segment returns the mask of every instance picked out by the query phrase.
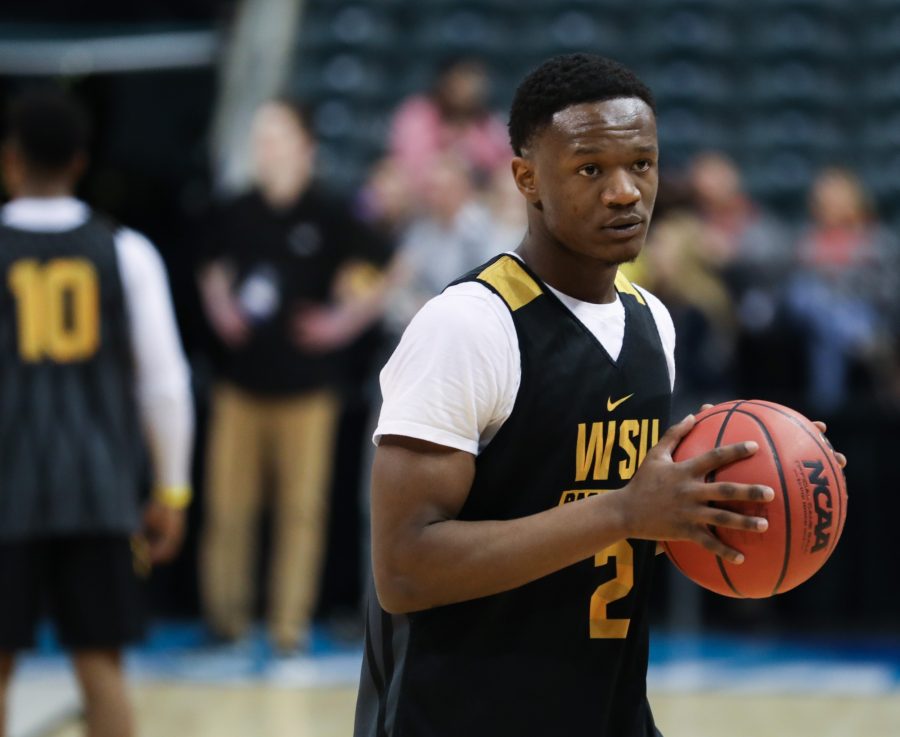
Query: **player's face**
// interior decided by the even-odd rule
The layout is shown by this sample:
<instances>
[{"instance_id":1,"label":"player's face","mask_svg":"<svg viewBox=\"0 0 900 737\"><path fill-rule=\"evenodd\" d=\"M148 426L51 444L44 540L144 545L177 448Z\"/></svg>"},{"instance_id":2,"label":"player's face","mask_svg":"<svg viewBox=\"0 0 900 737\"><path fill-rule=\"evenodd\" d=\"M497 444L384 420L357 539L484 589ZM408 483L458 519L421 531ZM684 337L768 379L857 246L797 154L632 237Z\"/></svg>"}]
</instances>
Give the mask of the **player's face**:
<instances>
[{"instance_id":1,"label":"player's face","mask_svg":"<svg viewBox=\"0 0 900 737\"><path fill-rule=\"evenodd\" d=\"M635 259L644 243L656 196L658 183L658 149L655 117L649 106L639 98L621 98L607 101L573 105L555 114L551 123L536 136L515 173L520 189L539 212L537 224L547 236L572 251L611 264L623 263Z\"/></svg>"}]
</instances>

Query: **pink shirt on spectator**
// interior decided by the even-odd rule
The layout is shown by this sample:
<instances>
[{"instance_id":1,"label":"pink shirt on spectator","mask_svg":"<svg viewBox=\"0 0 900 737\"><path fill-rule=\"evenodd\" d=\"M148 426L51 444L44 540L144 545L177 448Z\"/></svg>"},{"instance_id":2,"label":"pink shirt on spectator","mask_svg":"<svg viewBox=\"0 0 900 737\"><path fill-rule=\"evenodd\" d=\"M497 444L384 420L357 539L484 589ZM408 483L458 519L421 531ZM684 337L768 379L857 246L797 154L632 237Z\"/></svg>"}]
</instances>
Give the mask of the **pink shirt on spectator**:
<instances>
[{"instance_id":1,"label":"pink shirt on spectator","mask_svg":"<svg viewBox=\"0 0 900 737\"><path fill-rule=\"evenodd\" d=\"M487 115L481 120L471 122L462 127L444 121L436 104L426 96L415 96L402 103L393 119L390 136L391 153L395 156L414 185L420 184L428 167L434 159L445 153L454 153L460 156L479 174L489 174L499 166L508 162L512 156L505 124L494 115Z\"/></svg>"}]
</instances>

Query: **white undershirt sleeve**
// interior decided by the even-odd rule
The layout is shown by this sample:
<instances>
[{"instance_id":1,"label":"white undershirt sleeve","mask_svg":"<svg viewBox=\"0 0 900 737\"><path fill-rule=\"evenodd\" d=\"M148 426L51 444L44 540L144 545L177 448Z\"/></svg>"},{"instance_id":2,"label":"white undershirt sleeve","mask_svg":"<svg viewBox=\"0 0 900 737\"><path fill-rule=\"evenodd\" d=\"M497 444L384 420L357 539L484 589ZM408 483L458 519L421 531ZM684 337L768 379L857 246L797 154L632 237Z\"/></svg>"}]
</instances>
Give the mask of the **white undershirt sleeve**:
<instances>
[{"instance_id":1,"label":"white undershirt sleeve","mask_svg":"<svg viewBox=\"0 0 900 737\"><path fill-rule=\"evenodd\" d=\"M117 232L115 240L129 321L131 345L136 372L135 393L141 420L150 449L156 488L190 486L190 461L193 448L194 420L189 368L182 348L173 309L165 267L159 254L150 242L137 232L123 228Z\"/></svg>"},{"instance_id":2,"label":"white undershirt sleeve","mask_svg":"<svg viewBox=\"0 0 900 737\"><path fill-rule=\"evenodd\" d=\"M509 311L499 298L480 284L468 283L452 287L430 301L419 311L405 331L399 345L380 374L383 404L374 440L377 444L382 435L400 435L424 440L477 455L490 440L508 416L517 395L520 373L518 344Z\"/></svg>"}]
</instances>

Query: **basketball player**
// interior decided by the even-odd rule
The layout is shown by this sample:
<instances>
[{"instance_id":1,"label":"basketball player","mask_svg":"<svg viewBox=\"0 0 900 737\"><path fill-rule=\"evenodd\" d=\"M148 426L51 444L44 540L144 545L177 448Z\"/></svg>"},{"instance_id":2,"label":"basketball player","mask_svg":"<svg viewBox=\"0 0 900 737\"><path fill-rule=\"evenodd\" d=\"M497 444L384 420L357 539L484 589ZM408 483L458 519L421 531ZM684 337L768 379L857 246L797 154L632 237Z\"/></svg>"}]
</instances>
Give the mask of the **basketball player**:
<instances>
[{"instance_id":1,"label":"basketball player","mask_svg":"<svg viewBox=\"0 0 900 737\"><path fill-rule=\"evenodd\" d=\"M57 91L28 92L12 104L2 154L2 177L11 201L0 210L0 553L0 735L2 731L2 706L17 651L30 647L42 600L48 599L61 642L70 652L84 699L88 734L92 737L126 737L134 733L119 649L143 634L144 617L136 571L143 550L152 562L168 562L176 553L183 537L185 508L190 499L189 468L193 429L188 370L177 333L164 266L153 246L138 233L111 225L72 195L86 163L87 123L81 109ZM148 435L156 492L142 511L139 505L141 425Z\"/></svg>"},{"instance_id":2,"label":"basketball player","mask_svg":"<svg viewBox=\"0 0 900 737\"><path fill-rule=\"evenodd\" d=\"M381 375L384 402L377 431L372 486L373 567L377 597L370 602L355 737L544 737L563 734L602 737L647 737L658 735L646 696L648 645L647 604L655 540L691 539L733 563L743 562L741 553L722 544L709 526L764 531L766 520L710 507L708 502L724 500L771 501L774 491L764 486L703 481L711 471L755 453L755 442L733 444L678 464L670 454L695 422L691 415L667 430L673 375L674 331L669 314L657 299L617 274L618 265L636 258L644 242L658 188L658 151L654 101L648 88L628 69L603 57L579 54L550 59L526 78L516 92L509 121L514 179L528 209L528 232L515 253L498 256L457 281L419 311Z\"/></svg>"}]
</instances>

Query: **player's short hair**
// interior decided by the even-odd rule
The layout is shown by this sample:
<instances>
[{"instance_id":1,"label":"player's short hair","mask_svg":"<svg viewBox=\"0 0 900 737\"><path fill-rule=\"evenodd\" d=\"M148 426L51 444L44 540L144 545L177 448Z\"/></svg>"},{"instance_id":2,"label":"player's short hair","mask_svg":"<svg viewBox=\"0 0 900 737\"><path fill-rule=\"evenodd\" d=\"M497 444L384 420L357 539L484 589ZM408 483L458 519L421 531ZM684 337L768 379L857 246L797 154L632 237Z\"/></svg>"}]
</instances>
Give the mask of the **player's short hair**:
<instances>
[{"instance_id":1,"label":"player's short hair","mask_svg":"<svg viewBox=\"0 0 900 737\"><path fill-rule=\"evenodd\" d=\"M78 154L87 151L90 129L88 115L81 104L58 88L52 87L41 87L25 91L13 100L8 109L6 138L16 145L28 165L47 173L56 173L69 165Z\"/></svg>"},{"instance_id":2,"label":"player's short hair","mask_svg":"<svg viewBox=\"0 0 900 737\"><path fill-rule=\"evenodd\" d=\"M508 127L511 145L516 155L522 156L522 151L539 131L550 123L554 114L570 106L587 102L597 102L620 98L640 98L656 113L656 107L651 91L630 69L615 61L595 54L574 53L551 58L530 73L518 86L511 107Z\"/></svg>"}]
</instances>

